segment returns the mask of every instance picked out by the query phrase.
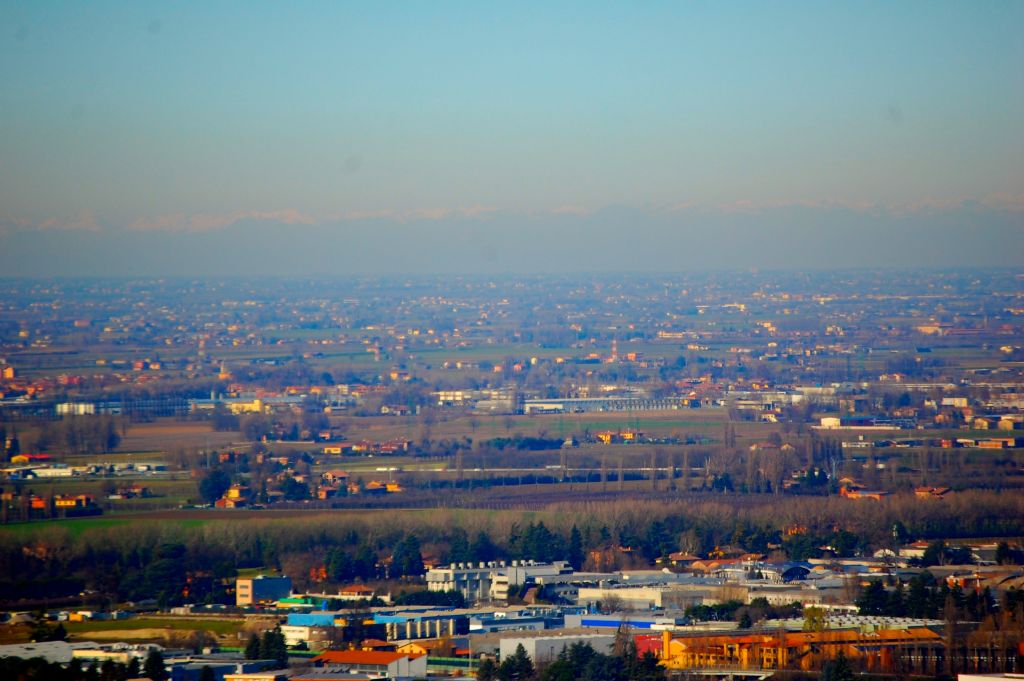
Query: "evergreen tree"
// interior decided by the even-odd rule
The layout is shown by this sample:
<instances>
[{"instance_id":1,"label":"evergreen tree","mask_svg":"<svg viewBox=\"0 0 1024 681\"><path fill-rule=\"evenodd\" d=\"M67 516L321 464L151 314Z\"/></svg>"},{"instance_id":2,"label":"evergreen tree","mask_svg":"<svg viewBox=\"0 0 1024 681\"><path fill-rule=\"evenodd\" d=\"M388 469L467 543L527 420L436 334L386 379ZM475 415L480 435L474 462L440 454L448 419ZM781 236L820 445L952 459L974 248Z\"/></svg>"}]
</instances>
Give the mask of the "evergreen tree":
<instances>
[{"instance_id":1,"label":"evergreen tree","mask_svg":"<svg viewBox=\"0 0 1024 681\"><path fill-rule=\"evenodd\" d=\"M245 658L251 660L260 659L261 648L260 639L254 634L250 636L244 652Z\"/></svg>"},{"instance_id":2,"label":"evergreen tree","mask_svg":"<svg viewBox=\"0 0 1024 681\"><path fill-rule=\"evenodd\" d=\"M460 528L456 528L453 532L450 549L448 553L448 563L461 563L474 561L468 538L464 530Z\"/></svg>"},{"instance_id":3,"label":"evergreen tree","mask_svg":"<svg viewBox=\"0 0 1024 681\"><path fill-rule=\"evenodd\" d=\"M925 575L930 573L921 573L911 578L905 602L905 609L907 616L915 618L924 618L929 616L929 594L927 585Z\"/></svg>"},{"instance_id":4,"label":"evergreen tree","mask_svg":"<svg viewBox=\"0 0 1024 681\"><path fill-rule=\"evenodd\" d=\"M580 678L584 681L627 681L628 677L623 659L619 657L600 654L596 654L587 664Z\"/></svg>"},{"instance_id":5,"label":"evergreen tree","mask_svg":"<svg viewBox=\"0 0 1024 681\"><path fill-rule=\"evenodd\" d=\"M377 578L377 558L372 549L367 543L360 546L355 555L353 563L353 576L364 580L365 581Z\"/></svg>"},{"instance_id":6,"label":"evergreen tree","mask_svg":"<svg viewBox=\"0 0 1024 681\"><path fill-rule=\"evenodd\" d=\"M553 533L544 525L543 521L539 521L535 524L531 523L518 539L518 553L521 558L541 562L550 562L564 555L563 538ZM513 551L513 556L517 552Z\"/></svg>"},{"instance_id":7,"label":"evergreen tree","mask_svg":"<svg viewBox=\"0 0 1024 681\"><path fill-rule=\"evenodd\" d=\"M491 658L485 658L478 667L476 675L477 681L494 681L497 677L497 666Z\"/></svg>"},{"instance_id":8,"label":"evergreen tree","mask_svg":"<svg viewBox=\"0 0 1024 681\"><path fill-rule=\"evenodd\" d=\"M267 632L270 636L270 643L267 649L267 658L272 660L278 665L278 669L288 669L288 646L285 642L285 635L281 633L281 627L275 627L272 632Z\"/></svg>"},{"instance_id":9,"label":"evergreen tree","mask_svg":"<svg viewBox=\"0 0 1024 681\"><path fill-rule=\"evenodd\" d=\"M281 632L279 627L275 627L275 629L264 633L263 641L261 647L261 658L266 659L274 660L278 668L287 668L288 662L287 648L284 636Z\"/></svg>"},{"instance_id":10,"label":"evergreen tree","mask_svg":"<svg viewBox=\"0 0 1024 681\"><path fill-rule=\"evenodd\" d=\"M855 603L858 606L860 615L880 615L884 614L888 601L888 597L883 584L879 581L872 581L862 592Z\"/></svg>"},{"instance_id":11,"label":"evergreen tree","mask_svg":"<svg viewBox=\"0 0 1024 681\"><path fill-rule=\"evenodd\" d=\"M578 527L574 524L571 529L569 543L566 557L568 561L575 570L581 570L585 557L583 547L582 537Z\"/></svg>"},{"instance_id":12,"label":"evergreen tree","mask_svg":"<svg viewBox=\"0 0 1024 681\"><path fill-rule=\"evenodd\" d=\"M904 588L902 582L898 582L896 588L888 593L887 600L884 611L886 615L896 617L902 617L906 616L906 602Z\"/></svg>"},{"instance_id":13,"label":"evergreen tree","mask_svg":"<svg viewBox=\"0 0 1024 681\"><path fill-rule=\"evenodd\" d=\"M644 556L648 561L653 563L656 559L667 553L671 552L672 544L672 539L667 532L663 523L659 521L655 521L648 525L645 535L640 542L641 550Z\"/></svg>"},{"instance_id":14,"label":"evergreen tree","mask_svg":"<svg viewBox=\"0 0 1024 681\"><path fill-rule=\"evenodd\" d=\"M541 681L576 681L577 677L576 673L571 664L567 660L559 659L554 662L545 668L540 677Z\"/></svg>"},{"instance_id":15,"label":"evergreen tree","mask_svg":"<svg viewBox=\"0 0 1024 681\"><path fill-rule=\"evenodd\" d=\"M163 657L160 651L155 649L151 649L148 654L142 669L143 675L153 681L166 681L169 677Z\"/></svg>"},{"instance_id":16,"label":"evergreen tree","mask_svg":"<svg viewBox=\"0 0 1024 681\"><path fill-rule=\"evenodd\" d=\"M418 538L413 534L409 534L395 546L392 557L392 577L417 577L423 574L425 570L422 560Z\"/></svg>"},{"instance_id":17,"label":"evergreen tree","mask_svg":"<svg viewBox=\"0 0 1024 681\"><path fill-rule=\"evenodd\" d=\"M479 531L470 548L471 560L481 562L487 562L495 560L501 556L501 552L494 544L490 536L483 531Z\"/></svg>"},{"instance_id":18,"label":"evergreen tree","mask_svg":"<svg viewBox=\"0 0 1024 681\"><path fill-rule=\"evenodd\" d=\"M665 669L661 666L657 656L652 652L648 650L639 658L638 662L630 674L631 681L665 681L666 677Z\"/></svg>"},{"instance_id":19,"label":"evergreen tree","mask_svg":"<svg viewBox=\"0 0 1024 681\"><path fill-rule=\"evenodd\" d=\"M501 681L519 681L532 678L535 672L533 663L522 644L519 644L516 649L513 655L502 661L498 668L497 675Z\"/></svg>"},{"instance_id":20,"label":"evergreen tree","mask_svg":"<svg viewBox=\"0 0 1024 681\"><path fill-rule=\"evenodd\" d=\"M511 525L506 543L510 557L519 558L521 552L522 532L518 522L516 522Z\"/></svg>"},{"instance_id":21,"label":"evergreen tree","mask_svg":"<svg viewBox=\"0 0 1024 681\"><path fill-rule=\"evenodd\" d=\"M354 564L351 558L347 552L339 548L332 548L328 553L326 563L327 571L329 579L336 582L344 582L352 580L355 576L354 572Z\"/></svg>"},{"instance_id":22,"label":"evergreen tree","mask_svg":"<svg viewBox=\"0 0 1024 681\"><path fill-rule=\"evenodd\" d=\"M208 503L212 503L216 501L227 491L231 484L231 478L227 473L219 469L212 469L204 476L199 485L199 492L203 499Z\"/></svg>"},{"instance_id":23,"label":"evergreen tree","mask_svg":"<svg viewBox=\"0 0 1024 681\"><path fill-rule=\"evenodd\" d=\"M921 559L921 565L926 567L945 564L947 551L945 542L942 540L935 540L928 545Z\"/></svg>"},{"instance_id":24,"label":"evergreen tree","mask_svg":"<svg viewBox=\"0 0 1024 681\"><path fill-rule=\"evenodd\" d=\"M823 666L820 677L821 681L854 681L855 676L844 653L841 650L835 659L827 661Z\"/></svg>"},{"instance_id":25,"label":"evergreen tree","mask_svg":"<svg viewBox=\"0 0 1024 681\"><path fill-rule=\"evenodd\" d=\"M589 643L578 642L571 645L559 655L559 659L564 659L570 663L574 672L578 676L581 674L583 669L592 658L597 654Z\"/></svg>"}]
</instances>

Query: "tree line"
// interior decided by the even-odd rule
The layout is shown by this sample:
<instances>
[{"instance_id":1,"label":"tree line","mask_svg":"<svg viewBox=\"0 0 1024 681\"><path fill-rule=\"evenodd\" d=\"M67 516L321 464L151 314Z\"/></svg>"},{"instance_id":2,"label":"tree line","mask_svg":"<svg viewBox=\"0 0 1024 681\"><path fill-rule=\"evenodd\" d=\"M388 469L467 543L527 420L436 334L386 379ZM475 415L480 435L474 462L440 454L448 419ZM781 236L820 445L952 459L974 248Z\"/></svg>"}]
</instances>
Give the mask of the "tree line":
<instances>
[{"instance_id":1,"label":"tree line","mask_svg":"<svg viewBox=\"0 0 1024 681\"><path fill-rule=\"evenodd\" d=\"M314 569L336 583L419 577L426 557L442 563L523 559L540 561L567 560L576 568L615 568L615 560L637 566L650 565L675 550L703 556L721 546L793 559L812 557L827 551L836 556L858 555L922 538L943 539L954 533L964 536L1018 536L1024 534L1024 500L1019 495L974 492L936 503L897 498L878 502L859 502L836 498L799 498L785 504L727 503L712 499L686 503L616 502L555 505L536 512L503 511L484 514L470 510L435 510L428 515L402 511L361 514L338 512L295 518L214 521L197 526L168 522L132 521L124 526L95 525L73 533L56 523L31 526L24 532L0 536L0 599L7 604L35 598L72 597L83 591L95 592L111 602L154 598L167 605L183 602L230 602L228 587L238 568L284 569L301 589ZM927 553L943 563L958 560L956 547ZM1005 562L1020 562L1020 552L1005 548L1000 557Z\"/></svg>"},{"instance_id":2,"label":"tree line","mask_svg":"<svg viewBox=\"0 0 1024 681\"><path fill-rule=\"evenodd\" d=\"M48 661L42 657L30 658L6 657L0 658L0 678L15 681L27 681L38 679L49 681L126 681L130 679L147 678L153 681L165 681L170 678L161 653L153 648L141 665L138 658L133 658L126 664L107 659L100 663L94 660L87 664L77 658L73 659L66 665ZM211 668L205 667L199 677L199 681L215 681L217 677Z\"/></svg>"},{"instance_id":3,"label":"tree line","mask_svg":"<svg viewBox=\"0 0 1024 681\"><path fill-rule=\"evenodd\" d=\"M476 677L479 681L663 681L666 677L665 670L659 666L658 659L650 650L640 655L632 638L620 631L612 650L608 654L597 651L588 643L576 642L563 649L553 662L536 665L520 643L513 654L498 663L488 658L483 661L478 669Z\"/></svg>"}]
</instances>

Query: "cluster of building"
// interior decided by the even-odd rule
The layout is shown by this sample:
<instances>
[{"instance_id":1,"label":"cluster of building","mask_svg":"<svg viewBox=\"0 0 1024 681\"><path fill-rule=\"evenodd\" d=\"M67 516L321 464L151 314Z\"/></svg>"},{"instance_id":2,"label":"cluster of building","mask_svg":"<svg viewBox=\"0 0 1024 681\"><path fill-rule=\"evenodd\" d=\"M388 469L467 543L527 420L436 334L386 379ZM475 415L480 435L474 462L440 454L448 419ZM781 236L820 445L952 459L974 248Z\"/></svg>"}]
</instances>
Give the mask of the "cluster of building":
<instances>
[{"instance_id":1,"label":"cluster of building","mask_svg":"<svg viewBox=\"0 0 1024 681\"><path fill-rule=\"evenodd\" d=\"M610 655L624 631L632 637L640 654L651 653L670 672L724 670L762 674L783 669L814 671L840 655L871 673L939 674L958 649L950 647L946 621L859 614L851 600L863 585L908 579L920 571L909 562L924 555L928 545L920 541L864 558L776 562L756 554L734 555L721 549L705 559L679 552L666 558L672 569L577 572L567 562L495 561L438 565L427 570L425 581L428 592L462 594L468 605L398 605L366 584L350 584L333 593L296 593L290 577L261 575L236 579L236 616L267 629L277 626L295 662L302 661L303 670L265 670L270 661L244 660L240 652L162 650L172 680L195 681L207 666L225 681L320 681L327 679L401 679L435 676L472 676L484 658L505 659L522 647L536 665L550 662L572 644L582 643ZM978 564L931 567L932 576L952 587L980 592L1024 588L1024 568L994 564L998 546L984 542L965 545ZM56 643L0 646L0 656L42 656L57 662L143 659L153 646L116 643ZM731 604L800 614L742 624L734 618L701 620L695 612ZM987 659L973 664L1008 667L1018 663L1016 644L987 646ZM173 609L172 616L210 616L204 608L189 606ZM126 613L77 612L64 619L124 617Z\"/></svg>"},{"instance_id":2,"label":"cluster of building","mask_svg":"<svg viewBox=\"0 0 1024 681\"><path fill-rule=\"evenodd\" d=\"M82 465L71 465L59 462L50 454L38 453L36 454L19 454L10 458L8 464L0 468L0 476L11 481L20 480L118 476L122 477L151 476L167 472L167 465L162 462L144 462L90 463Z\"/></svg>"},{"instance_id":3,"label":"cluster of building","mask_svg":"<svg viewBox=\"0 0 1024 681\"><path fill-rule=\"evenodd\" d=\"M11 490L0 490L0 516L4 522L14 519L14 514L20 520L77 517L102 514L102 508L97 504L94 496L89 494L56 494L44 496L29 492L20 494Z\"/></svg>"},{"instance_id":4,"label":"cluster of building","mask_svg":"<svg viewBox=\"0 0 1024 681\"><path fill-rule=\"evenodd\" d=\"M839 618L856 610L851 600L864 584L909 578L922 570L907 563L923 556L928 544L920 542L903 546L898 553L886 550L868 558L772 562L757 554L704 558L678 553L668 557L674 568L604 572L576 572L567 562L497 561L432 566L424 578L429 592L459 593L471 607L395 606L366 609L366 625L381 625L380 638L388 641L512 630L544 631L581 627L618 627L625 619L633 629L679 628L688 625L703 629L709 625L690 622L683 613L698 606L716 606L731 602L819 608ZM239 606L259 604L288 611L288 625L310 629L288 631L290 640L311 644L331 640L325 628L348 625L352 612L319 610L329 598L368 598L374 592L366 587L351 587L337 595L311 594L295 599L289 579L264 577L238 581L237 594ZM978 564L929 568L937 577L961 588L1003 590L1024 587L1024 569L994 564L996 544L978 543L965 546Z\"/></svg>"},{"instance_id":5,"label":"cluster of building","mask_svg":"<svg viewBox=\"0 0 1024 681\"><path fill-rule=\"evenodd\" d=\"M338 442L325 445L322 449L322 453L326 455L398 455L408 452L412 443L408 440L402 439L394 439L386 441L376 441L362 440L354 442Z\"/></svg>"}]
</instances>

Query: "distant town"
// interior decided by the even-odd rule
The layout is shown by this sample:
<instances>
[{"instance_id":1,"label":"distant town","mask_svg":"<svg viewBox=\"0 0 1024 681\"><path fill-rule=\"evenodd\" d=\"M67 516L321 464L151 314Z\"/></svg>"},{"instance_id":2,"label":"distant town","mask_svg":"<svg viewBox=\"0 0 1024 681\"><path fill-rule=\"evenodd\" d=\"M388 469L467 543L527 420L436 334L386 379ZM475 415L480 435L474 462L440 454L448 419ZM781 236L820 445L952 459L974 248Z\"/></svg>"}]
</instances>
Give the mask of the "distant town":
<instances>
[{"instance_id":1,"label":"distant town","mask_svg":"<svg viewBox=\"0 0 1024 681\"><path fill-rule=\"evenodd\" d=\"M702 678L929 678L1024 672L1024 279L1016 270L850 271L804 273L744 272L669 275L287 279L0 280L0 609L0 678L202 680L473 678L488 681Z\"/></svg>"}]
</instances>

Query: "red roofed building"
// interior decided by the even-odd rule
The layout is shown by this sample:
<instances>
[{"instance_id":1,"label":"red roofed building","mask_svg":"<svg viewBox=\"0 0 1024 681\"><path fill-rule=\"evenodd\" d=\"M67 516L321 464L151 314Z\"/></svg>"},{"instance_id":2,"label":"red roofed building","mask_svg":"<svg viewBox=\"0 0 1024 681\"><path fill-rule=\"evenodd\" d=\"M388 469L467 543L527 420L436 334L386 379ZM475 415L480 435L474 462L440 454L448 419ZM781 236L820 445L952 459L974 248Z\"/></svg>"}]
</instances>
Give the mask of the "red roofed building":
<instances>
[{"instance_id":1,"label":"red roofed building","mask_svg":"<svg viewBox=\"0 0 1024 681\"><path fill-rule=\"evenodd\" d=\"M635 642L637 655L641 657L645 654L649 652L662 659L663 639L662 635L636 635Z\"/></svg>"},{"instance_id":2,"label":"red roofed building","mask_svg":"<svg viewBox=\"0 0 1024 681\"><path fill-rule=\"evenodd\" d=\"M50 462L52 458L50 454L21 454L12 456L10 462L14 464L37 464Z\"/></svg>"},{"instance_id":3,"label":"red roofed building","mask_svg":"<svg viewBox=\"0 0 1024 681\"><path fill-rule=\"evenodd\" d=\"M427 677L427 659L425 655L381 651L345 650L343 651L326 651L311 660L316 667L344 669L354 673L362 673L376 676L399 677Z\"/></svg>"},{"instance_id":4,"label":"red roofed building","mask_svg":"<svg viewBox=\"0 0 1024 681\"><path fill-rule=\"evenodd\" d=\"M951 489L947 487L918 487L914 489L916 498L929 499L944 499L951 493Z\"/></svg>"},{"instance_id":5,"label":"red roofed building","mask_svg":"<svg viewBox=\"0 0 1024 681\"><path fill-rule=\"evenodd\" d=\"M395 651L396 645L394 642L370 638L363 640L360 646L362 650L391 651Z\"/></svg>"},{"instance_id":6,"label":"red roofed building","mask_svg":"<svg viewBox=\"0 0 1024 681\"><path fill-rule=\"evenodd\" d=\"M374 597L374 589L363 585L350 585L339 590L339 597L343 600L368 600Z\"/></svg>"}]
</instances>

